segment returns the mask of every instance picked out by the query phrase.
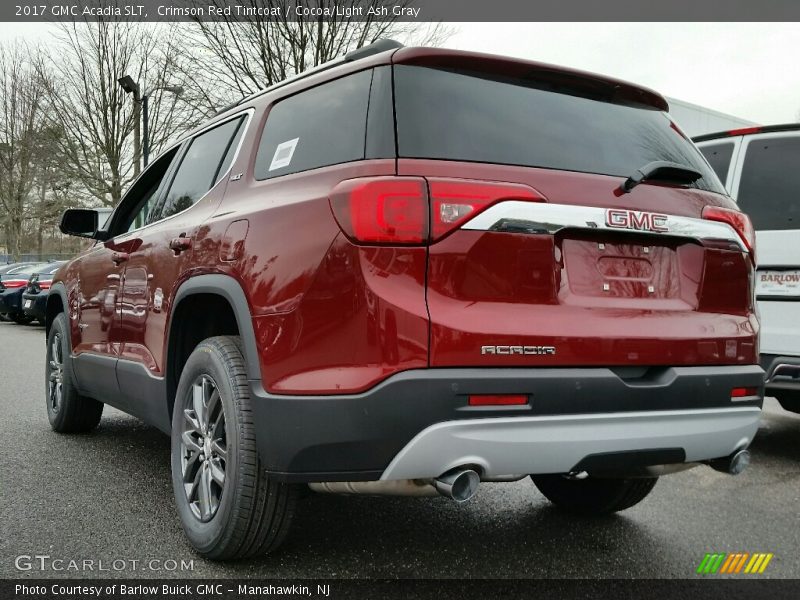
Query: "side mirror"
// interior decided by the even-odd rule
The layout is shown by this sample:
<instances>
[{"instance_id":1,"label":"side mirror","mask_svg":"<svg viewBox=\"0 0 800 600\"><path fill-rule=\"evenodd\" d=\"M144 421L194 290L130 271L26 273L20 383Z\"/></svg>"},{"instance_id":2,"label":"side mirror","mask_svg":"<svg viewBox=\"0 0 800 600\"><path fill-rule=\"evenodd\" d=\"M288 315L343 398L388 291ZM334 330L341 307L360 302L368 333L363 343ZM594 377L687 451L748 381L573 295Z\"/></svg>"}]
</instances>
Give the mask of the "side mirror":
<instances>
[{"instance_id":1,"label":"side mirror","mask_svg":"<svg viewBox=\"0 0 800 600\"><path fill-rule=\"evenodd\" d=\"M72 209L67 209L62 216L59 227L60 231L65 234L80 237L94 239L102 239L105 232L100 229L101 218L100 211L93 209L74 208ZM105 213L102 218L104 222L108 218Z\"/></svg>"}]
</instances>

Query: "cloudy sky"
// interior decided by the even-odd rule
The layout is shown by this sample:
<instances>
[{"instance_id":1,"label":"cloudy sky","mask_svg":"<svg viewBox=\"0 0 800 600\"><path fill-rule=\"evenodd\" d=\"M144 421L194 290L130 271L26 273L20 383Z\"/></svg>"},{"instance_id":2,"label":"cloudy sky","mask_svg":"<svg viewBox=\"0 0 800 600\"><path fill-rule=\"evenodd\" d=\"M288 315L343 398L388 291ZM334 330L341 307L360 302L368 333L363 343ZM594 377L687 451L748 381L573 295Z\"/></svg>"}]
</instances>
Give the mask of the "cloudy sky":
<instances>
[{"instance_id":1,"label":"cloudy sky","mask_svg":"<svg viewBox=\"0 0 800 600\"><path fill-rule=\"evenodd\" d=\"M800 121L800 23L552 23L478 24L452 24L455 34L445 44L450 47L510 55L583 69L625 79L651 87L665 95L697 104L763 124ZM48 31L45 25L0 23L0 40L16 36L46 42Z\"/></svg>"}]
</instances>

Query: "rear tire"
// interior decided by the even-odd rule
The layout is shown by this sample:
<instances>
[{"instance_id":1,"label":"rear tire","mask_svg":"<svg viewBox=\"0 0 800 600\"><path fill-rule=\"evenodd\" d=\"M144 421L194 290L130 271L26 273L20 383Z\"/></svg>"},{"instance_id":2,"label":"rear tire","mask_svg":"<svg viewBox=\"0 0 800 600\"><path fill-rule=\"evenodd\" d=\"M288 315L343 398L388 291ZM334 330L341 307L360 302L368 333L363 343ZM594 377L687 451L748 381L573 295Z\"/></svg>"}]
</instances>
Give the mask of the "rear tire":
<instances>
[{"instance_id":1,"label":"rear tire","mask_svg":"<svg viewBox=\"0 0 800 600\"><path fill-rule=\"evenodd\" d=\"M659 478L600 478L570 479L558 474L549 475L531 475L532 480L541 493L551 502L561 509L572 513L590 516L604 515L628 509L643 500L652 490Z\"/></svg>"},{"instance_id":2,"label":"rear tire","mask_svg":"<svg viewBox=\"0 0 800 600\"><path fill-rule=\"evenodd\" d=\"M205 340L197 346L188 359L180 377L174 405L172 429L172 475L175 500L185 533L195 550L208 559L221 560L263 555L277 548L286 537L294 514L297 496L297 486L274 481L266 475L256 447L247 374L238 336L219 336Z\"/></svg>"},{"instance_id":3,"label":"rear tire","mask_svg":"<svg viewBox=\"0 0 800 600\"><path fill-rule=\"evenodd\" d=\"M72 364L68 322L65 313L60 313L55 318L47 337L46 374L45 380L46 400L48 419L53 430L60 433L76 433L87 432L95 428L100 420L104 405L100 402L80 395L77 391Z\"/></svg>"}]
</instances>

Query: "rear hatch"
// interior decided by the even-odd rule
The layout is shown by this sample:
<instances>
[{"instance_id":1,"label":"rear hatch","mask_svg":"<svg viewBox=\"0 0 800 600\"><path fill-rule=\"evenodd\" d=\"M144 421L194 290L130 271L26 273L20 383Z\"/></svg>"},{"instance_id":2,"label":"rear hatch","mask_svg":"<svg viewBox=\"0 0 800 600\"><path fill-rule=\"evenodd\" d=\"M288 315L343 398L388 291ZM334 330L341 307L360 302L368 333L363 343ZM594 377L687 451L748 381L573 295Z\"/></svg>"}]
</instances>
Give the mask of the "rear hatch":
<instances>
[{"instance_id":1,"label":"rear hatch","mask_svg":"<svg viewBox=\"0 0 800 600\"><path fill-rule=\"evenodd\" d=\"M758 325L752 313L752 263L748 248L751 233L705 160L668 117L664 100L653 92L611 80L490 57L451 56L397 52L394 79L399 176L424 177L428 185L432 241L428 252L427 301L431 324L430 361L431 366L518 366L751 364L757 362L756 334ZM665 181L646 181L624 193L620 187L627 177L654 160L676 163L698 171L702 176L688 186Z\"/></svg>"}]
</instances>

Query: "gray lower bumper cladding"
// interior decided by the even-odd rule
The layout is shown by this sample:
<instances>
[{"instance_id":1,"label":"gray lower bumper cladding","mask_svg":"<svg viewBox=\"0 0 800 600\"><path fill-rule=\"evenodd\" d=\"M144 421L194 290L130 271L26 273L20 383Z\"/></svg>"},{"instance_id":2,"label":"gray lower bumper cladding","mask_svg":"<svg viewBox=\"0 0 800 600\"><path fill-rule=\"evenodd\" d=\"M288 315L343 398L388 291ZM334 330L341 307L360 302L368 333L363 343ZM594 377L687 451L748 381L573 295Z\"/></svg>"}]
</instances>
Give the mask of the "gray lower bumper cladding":
<instances>
[{"instance_id":1,"label":"gray lower bumper cladding","mask_svg":"<svg viewBox=\"0 0 800 600\"><path fill-rule=\"evenodd\" d=\"M540 474L570 472L588 456L607 453L654 450L666 448L683 449L686 462L698 462L728 456L747 447L757 432L761 410L757 407L733 407L721 409L684 410L530 417L474 419L442 422L428 427L411 440L395 457L381 476L382 480L411 479L436 477L453 468L468 465L476 466L483 476L493 477L511 473Z\"/></svg>"}]
</instances>

